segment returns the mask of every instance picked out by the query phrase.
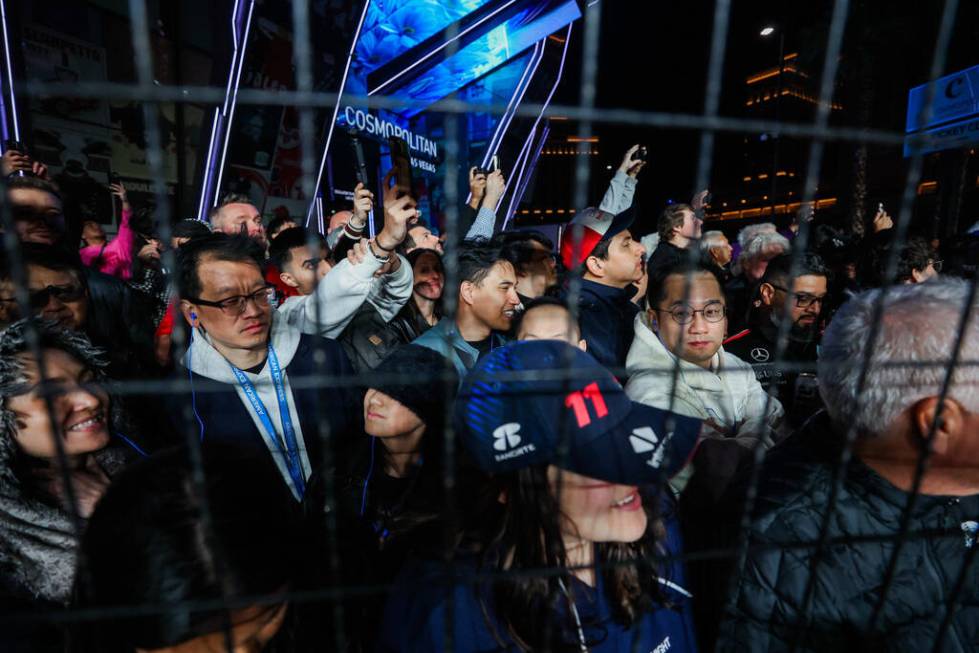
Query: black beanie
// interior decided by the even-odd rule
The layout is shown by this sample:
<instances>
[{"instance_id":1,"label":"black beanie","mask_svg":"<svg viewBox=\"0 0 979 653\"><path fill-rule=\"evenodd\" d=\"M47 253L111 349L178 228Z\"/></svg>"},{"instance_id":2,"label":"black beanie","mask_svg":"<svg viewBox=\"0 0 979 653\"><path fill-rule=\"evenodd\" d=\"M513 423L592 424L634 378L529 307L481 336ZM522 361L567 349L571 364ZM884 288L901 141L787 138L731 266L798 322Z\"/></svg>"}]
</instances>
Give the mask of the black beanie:
<instances>
[{"instance_id":1,"label":"black beanie","mask_svg":"<svg viewBox=\"0 0 979 653\"><path fill-rule=\"evenodd\" d=\"M406 378L395 381L383 379L369 386L399 402L418 416L427 426L429 432L439 429L445 418L445 412L455 397L458 384L457 373L445 357L431 349L410 343L398 348L383 360L374 371L378 376L402 375Z\"/></svg>"}]
</instances>

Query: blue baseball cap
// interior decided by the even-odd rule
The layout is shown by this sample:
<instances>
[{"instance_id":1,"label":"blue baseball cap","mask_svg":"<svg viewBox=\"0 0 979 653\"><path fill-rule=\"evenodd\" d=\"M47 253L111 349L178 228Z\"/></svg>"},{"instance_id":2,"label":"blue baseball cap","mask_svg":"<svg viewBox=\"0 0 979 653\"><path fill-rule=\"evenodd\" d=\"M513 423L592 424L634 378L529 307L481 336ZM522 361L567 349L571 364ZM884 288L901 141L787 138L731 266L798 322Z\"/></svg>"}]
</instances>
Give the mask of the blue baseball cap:
<instances>
[{"instance_id":1,"label":"blue baseball cap","mask_svg":"<svg viewBox=\"0 0 979 653\"><path fill-rule=\"evenodd\" d=\"M483 470L489 473L505 473L540 464L549 464L602 481L630 485L656 483L672 477L687 464L696 446L702 426L701 420L632 402L612 374L588 354L561 341L524 341L497 348L484 357L465 379L455 407L456 428L465 447Z\"/></svg>"}]
</instances>

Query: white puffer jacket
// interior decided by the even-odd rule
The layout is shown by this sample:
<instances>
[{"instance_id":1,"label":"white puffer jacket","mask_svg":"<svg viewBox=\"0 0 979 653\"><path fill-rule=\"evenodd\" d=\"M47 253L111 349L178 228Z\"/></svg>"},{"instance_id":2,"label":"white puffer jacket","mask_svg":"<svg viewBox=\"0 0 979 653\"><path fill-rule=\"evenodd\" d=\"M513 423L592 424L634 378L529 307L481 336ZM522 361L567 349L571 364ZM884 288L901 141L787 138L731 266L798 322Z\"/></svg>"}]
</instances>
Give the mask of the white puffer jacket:
<instances>
[{"instance_id":1,"label":"white puffer jacket","mask_svg":"<svg viewBox=\"0 0 979 653\"><path fill-rule=\"evenodd\" d=\"M711 361L710 370L680 359L672 407L671 400L673 372L678 360L662 343L656 333L649 327L646 314L641 312L634 320L635 336L626 361L629 380L625 389L630 399L650 406L700 418L714 428L703 431L718 438L733 437L745 447L753 447L759 439L767 449L780 437L777 432L785 413L777 399L769 397L758 382L750 365L720 348Z\"/></svg>"}]
</instances>

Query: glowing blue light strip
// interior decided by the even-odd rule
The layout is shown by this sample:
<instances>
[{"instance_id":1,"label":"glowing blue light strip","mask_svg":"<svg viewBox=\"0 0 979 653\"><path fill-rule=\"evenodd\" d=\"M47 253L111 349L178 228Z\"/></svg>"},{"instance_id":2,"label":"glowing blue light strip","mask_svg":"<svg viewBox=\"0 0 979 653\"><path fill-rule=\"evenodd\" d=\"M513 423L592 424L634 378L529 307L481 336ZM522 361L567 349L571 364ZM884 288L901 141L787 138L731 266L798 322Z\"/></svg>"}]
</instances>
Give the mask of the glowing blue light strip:
<instances>
[{"instance_id":1,"label":"glowing blue light strip","mask_svg":"<svg viewBox=\"0 0 979 653\"><path fill-rule=\"evenodd\" d=\"M4 1L0 0L0 23L2 23L2 33L6 71L8 79L10 111L10 117L13 128L14 140L20 141L19 127L17 116L17 109L15 95L13 85L13 77L10 52L6 10ZM4 116L4 131L3 138L7 139L6 126L6 116Z\"/></svg>"},{"instance_id":2,"label":"glowing blue light strip","mask_svg":"<svg viewBox=\"0 0 979 653\"><path fill-rule=\"evenodd\" d=\"M216 150L222 125L226 127L225 141L230 133L231 123L229 111L233 111L233 104L237 95L237 86L244 57L244 46L249 32L251 15L255 0L235 0L231 21L233 50L223 106L215 108L212 123L207 155L204 162L204 173L198 211L198 219L204 221L207 216L207 207L212 199L215 206L218 198L212 196L213 187L220 188L220 181L223 170L218 170L218 184L214 184ZM250 1L248 24L243 35L239 35L238 24L241 19L242 1ZM224 159L222 155L222 169Z\"/></svg>"},{"instance_id":3,"label":"glowing blue light strip","mask_svg":"<svg viewBox=\"0 0 979 653\"><path fill-rule=\"evenodd\" d=\"M345 88L350 66L370 2L370 0L366 0L351 44L337 96L336 103L330 123L315 184L313 188L313 192L320 188L330 146L340 106L340 99ZM313 204L311 204L307 214L305 226L308 227L313 213Z\"/></svg>"},{"instance_id":4,"label":"glowing blue light strip","mask_svg":"<svg viewBox=\"0 0 979 653\"><path fill-rule=\"evenodd\" d=\"M490 142L490 146L486 150L486 154L483 158L483 167L485 168L496 153L500 146L521 101L537 71L544 56L543 42L539 41L534 44L534 53L531 57L511 97L510 101ZM531 79L526 79L529 72ZM524 87L524 80L528 81Z\"/></svg>"},{"instance_id":5,"label":"glowing blue light strip","mask_svg":"<svg viewBox=\"0 0 979 653\"><path fill-rule=\"evenodd\" d=\"M373 95L403 75L444 49L450 44L459 39L507 8L517 2L517 0L511 0L506 3L472 25L463 30L455 36L420 58L381 84L373 90L368 92L368 95Z\"/></svg>"},{"instance_id":6,"label":"glowing blue light strip","mask_svg":"<svg viewBox=\"0 0 979 653\"><path fill-rule=\"evenodd\" d=\"M563 76L563 71L565 66L567 53L573 26L572 22L568 27L561 59L559 70L555 81L528 136L527 141L525 141L524 149L528 148L530 143L534 136L545 111L546 111ZM503 226L504 230L514 212L515 206L518 202L517 192L513 194ZM521 169L516 188L520 189L520 185L525 169Z\"/></svg>"},{"instance_id":7,"label":"glowing blue light strip","mask_svg":"<svg viewBox=\"0 0 979 653\"><path fill-rule=\"evenodd\" d=\"M218 168L218 173L214 187L219 190L223 179L223 175L235 109L241 74L243 70L245 56L254 7L254 0L250 0L245 29L241 36L241 44L234 84L229 107L227 113L221 159ZM217 206L219 199L214 192L212 206Z\"/></svg>"},{"instance_id":8,"label":"glowing blue light strip","mask_svg":"<svg viewBox=\"0 0 979 653\"><path fill-rule=\"evenodd\" d=\"M511 125L517 109L522 101L525 94L530 86L534 76L542 60L546 45L542 40L540 50L535 56L534 68L533 72L527 82L520 91L513 109L509 116L505 117L506 126L504 128L501 137L494 150L494 155L502 143L503 137ZM494 209L495 212L502 202L503 194ZM504 186L504 195L505 195L508 185Z\"/></svg>"}]
</instances>

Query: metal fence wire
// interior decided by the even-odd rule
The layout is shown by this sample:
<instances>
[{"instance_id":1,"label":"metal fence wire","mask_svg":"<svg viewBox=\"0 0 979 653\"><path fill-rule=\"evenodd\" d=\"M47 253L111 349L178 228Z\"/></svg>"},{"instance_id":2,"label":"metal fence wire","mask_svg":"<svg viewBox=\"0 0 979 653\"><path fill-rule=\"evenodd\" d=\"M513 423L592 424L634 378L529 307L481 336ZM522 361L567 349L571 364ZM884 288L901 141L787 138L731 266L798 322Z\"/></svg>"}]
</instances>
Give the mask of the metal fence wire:
<instances>
[{"instance_id":1,"label":"metal fence wire","mask_svg":"<svg viewBox=\"0 0 979 653\"><path fill-rule=\"evenodd\" d=\"M476 112L503 115L511 108L517 117L566 116L585 140L609 126L698 132L700 138L691 190L710 187L718 134L793 138L809 143L801 203L815 201L827 142L895 147L906 143L903 133L830 124L832 101L838 85L844 39L855 2L833 0L823 48L815 115L811 123L727 116L721 114L721 91L726 61L731 49L731 0L714 1L703 110L694 114L597 105L602 12L607 0L583 7L579 103L574 105L522 103L513 108L500 103L478 104L450 98L435 102L426 112L454 117ZM795 620L784 637L788 650L819 650L819 622L812 612L814 597L827 582L827 563L840 547L878 543L887 554L886 572L873 587L868 620L850 623L852 642L864 639L880 650L901 650L901 642L887 642L879 629L898 582L906 587L907 549L914 542L944 538L960 541L963 533L915 530L913 517L945 418L940 407L929 423L898 521L883 534L832 535L840 518L839 499L861 435L854 421L833 456L831 489L818 520L817 537L764 542L751 537L768 451L757 440L734 512L734 531L687 548L650 553L645 570L678 562L707 569L728 568L730 581L717 577L712 596L691 599L715 605L714 619L739 610L732 588L745 573L750 556L774 548L796 554L808 568L797 572L805 583ZM321 459L309 462L322 473L321 505L312 519L325 536L314 556L321 572L311 585L306 577L270 593L246 591L218 579L223 596L175 601L164 587L155 603L91 607L74 602L38 610L13 602L0 618L0 631L35 627L67 632L70 643L81 650L91 642L72 634L92 623L112 628L133 619L174 614L221 613L213 631L223 634L213 650L239 651L232 611L288 603L287 629L275 636L268 650L357 650L365 633L354 632L365 599L382 602L391 585L353 582L338 506L344 491L335 475L338 440L325 409L316 422ZM79 80L70 84L30 78L17 81L20 104L39 98L134 100L141 103L145 132L147 165L154 180L166 179L159 107L170 102L214 106L225 99L225 87L170 86L154 81L150 21L145 0L128 0L136 84ZM472 521L474 506L458 505L459 488L469 481L455 423L453 367L447 359L444 375L362 373L339 375L330 371L325 341L315 338L312 373L288 375L292 391L315 389L324 403L341 391L397 384L418 386L443 399L444 431L426 437L440 437L442 517L459 514ZM303 189L315 188L318 175L316 114L335 111L341 94L315 90L310 4L291 3L295 89L270 91L243 87L236 95L239 106L287 106L297 109ZM446 120L443 153L446 223L444 316L453 320L457 314L463 197L459 197L460 127L458 120ZM200 515L200 535L219 574L236 552L214 545L223 515L211 506L201 428L190 405L183 410L183 429L172 441L184 443L194 503ZM887 362L903 371L911 388L892 388L893 392L911 391L919 370L937 367L944 372L939 399L949 398L957 378L979 364L964 355L976 333L976 281L974 277L955 319L932 327L956 335L949 357L936 360L907 359ZM513 577L548 583L567 574L567 569L549 565L500 571L484 567L473 573L447 519L434 519L445 572L439 580L472 589ZM964 550L959 576L946 579L939 627L928 634L933 650L952 650L956 612L975 597L975 546ZM922 177L924 153L910 156L886 261L885 288L896 284L902 247L908 242L916 193ZM134 379L112 386L117 397L201 396L228 389L225 384L178 375L172 379ZM10 205L3 203L4 250L21 315L32 314L24 261ZM522 382L527 392L558 379L566 395L582 379L568 355L563 368L500 372L500 384ZM885 320L887 293L878 294L856 384L859 410L869 375L883 367L873 361ZM930 65L930 80L942 78L960 4L957 0L944 0ZM78 495L64 443L55 436L53 455L57 458L76 541L84 536L87 520L77 511ZM452 628L459 593L445 593L443 632L437 650L474 650L466 634ZM592 172L587 152L578 155L567 193L579 209L596 202L589 194ZM787 357L791 322L779 322L771 367L787 373L803 369ZM163 181L153 184L161 240L169 242L175 220ZM803 272L803 254L814 237L809 222L801 221L793 246L792 280ZM674 407L681 376L680 358L657 371ZM378 94L363 98L345 94L342 101L376 109L399 107L399 100ZM37 322L25 331L42 380L48 376ZM577 319L583 281L571 276L565 301ZM185 321L176 319L173 351L184 352L192 339ZM296 634L309 619L330 624L313 643ZM557 465L571 456L567 425L561 424ZM631 559L591 563L598 573L639 564ZM922 122L927 123L936 99L935 83L928 88ZM750 650L750 643L725 641L722 634L718 650ZM164 269L177 270L176 252L168 248L162 255ZM77 566L77 587L90 581L84 556ZM719 514L680 515L680 520L723 521ZM541 626L549 631L568 627L555 616ZM52 398L45 401L51 425L59 420ZM715 646L716 623L700 648ZM684 284L684 303L693 291L692 272ZM328 314L332 307L315 302L313 315ZM559 500L566 487L560 474L554 490ZM773 388L762 412L768 414L776 398ZM404 649L421 650L427 645L406 641ZM449 33L449 56L460 45ZM794 295L786 293L783 309L789 312ZM372 640L382 625L369 622ZM639 630L632 650L640 650ZM700 254L689 248L691 263ZM616 368L619 379L630 371ZM974 466L961 474L975 476Z\"/></svg>"}]
</instances>

